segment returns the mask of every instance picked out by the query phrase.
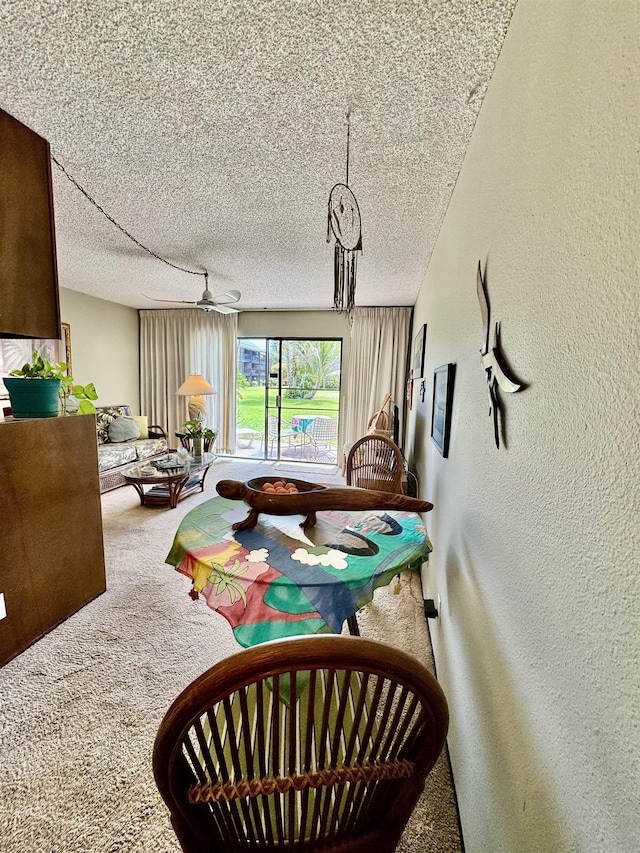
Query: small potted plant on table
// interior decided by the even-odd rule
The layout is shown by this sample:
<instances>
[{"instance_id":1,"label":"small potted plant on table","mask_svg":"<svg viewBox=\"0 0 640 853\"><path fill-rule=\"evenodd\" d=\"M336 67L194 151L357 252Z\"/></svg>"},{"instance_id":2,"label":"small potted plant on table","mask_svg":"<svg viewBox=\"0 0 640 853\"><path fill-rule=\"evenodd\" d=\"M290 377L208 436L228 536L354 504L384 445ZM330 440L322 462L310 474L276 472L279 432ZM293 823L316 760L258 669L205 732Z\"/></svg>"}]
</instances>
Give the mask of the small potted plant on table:
<instances>
[{"instance_id":1,"label":"small potted plant on table","mask_svg":"<svg viewBox=\"0 0 640 853\"><path fill-rule=\"evenodd\" d=\"M189 420L183 423L183 430L193 443L193 454L195 458L200 458L204 452L208 452L216 438L217 434L214 430L205 427L202 421L196 420Z\"/></svg>"}]
</instances>

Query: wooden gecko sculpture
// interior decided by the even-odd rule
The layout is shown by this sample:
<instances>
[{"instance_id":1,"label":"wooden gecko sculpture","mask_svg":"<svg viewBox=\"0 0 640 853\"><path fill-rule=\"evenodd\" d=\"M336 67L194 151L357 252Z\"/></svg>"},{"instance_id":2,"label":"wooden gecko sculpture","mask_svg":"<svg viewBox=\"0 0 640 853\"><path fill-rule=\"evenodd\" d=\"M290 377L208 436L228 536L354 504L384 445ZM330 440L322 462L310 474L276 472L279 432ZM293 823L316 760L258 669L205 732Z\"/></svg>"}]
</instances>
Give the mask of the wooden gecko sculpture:
<instances>
[{"instance_id":1,"label":"wooden gecko sculpture","mask_svg":"<svg viewBox=\"0 0 640 853\"><path fill-rule=\"evenodd\" d=\"M262 491L261 487L266 483L275 481L274 477L264 477L246 481L222 480L217 483L216 489L221 496L233 500L242 500L251 508L247 518L232 525L232 529L239 530L251 528L256 525L260 513L276 515L289 515L304 514L307 518L299 525L305 530L315 526L317 510L348 510L392 509L428 512L434 507L430 502L395 493L344 486L331 487L300 480L290 480L298 489L298 493L286 494L276 494Z\"/></svg>"}]
</instances>

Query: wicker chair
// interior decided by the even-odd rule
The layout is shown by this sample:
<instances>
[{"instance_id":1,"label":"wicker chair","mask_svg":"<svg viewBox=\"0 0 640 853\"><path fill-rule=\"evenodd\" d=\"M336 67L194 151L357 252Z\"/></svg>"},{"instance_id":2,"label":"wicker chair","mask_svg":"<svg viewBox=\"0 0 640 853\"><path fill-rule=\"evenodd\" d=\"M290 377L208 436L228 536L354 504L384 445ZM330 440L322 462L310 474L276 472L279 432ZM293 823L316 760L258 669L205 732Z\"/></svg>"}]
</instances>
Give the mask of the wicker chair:
<instances>
[{"instance_id":1,"label":"wicker chair","mask_svg":"<svg viewBox=\"0 0 640 853\"><path fill-rule=\"evenodd\" d=\"M398 494L402 494L402 485L404 465L404 460L401 451L394 442L384 436L378 435L366 435L354 443L348 453L346 469L346 484L361 488L392 492Z\"/></svg>"},{"instance_id":2,"label":"wicker chair","mask_svg":"<svg viewBox=\"0 0 640 853\"><path fill-rule=\"evenodd\" d=\"M266 643L242 651L213 666L184 690L170 708L160 726L154 746L153 766L156 783L171 814L173 828L185 853L261 850L326 851L330 853L365 853L394 851L424 786L425 778L443 749L448 725L447 701L433 676L418 662L404 652L378 642L344 635L292 638Z\"/></svg>"}]
</instances>

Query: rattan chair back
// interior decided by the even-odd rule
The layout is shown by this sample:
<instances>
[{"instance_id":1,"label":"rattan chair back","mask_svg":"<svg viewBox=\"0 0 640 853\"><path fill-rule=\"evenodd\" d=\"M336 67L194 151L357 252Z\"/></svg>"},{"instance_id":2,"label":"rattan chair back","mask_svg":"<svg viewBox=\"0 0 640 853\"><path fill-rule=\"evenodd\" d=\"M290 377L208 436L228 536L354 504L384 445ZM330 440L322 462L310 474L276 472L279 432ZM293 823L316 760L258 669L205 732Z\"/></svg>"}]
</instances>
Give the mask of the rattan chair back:
<instances>
[{"instance_id":1,"label":"rattan chair back","mask_svg":"<svg viewBox=\"0 0 640 853\"><path fill-rule=\"evenodd\" d=\"M446 700L434 677L418 661L401 651L374 641L344 635L296 638L276 641L246 649L212 667L182 692L168 711L158 731L153 754L154 775L161 794L170 811L173 828L185 853L261 850L329 851L333 853L393 852L422 791L425 778L443 748L449 721Z\"/></svg>"},{"instance_id":2,"label":"rattan chair back","mask_svg":"<svg viewBox=\"0 0 640 853\"><path fill-rule=\"evenodd\" d=\"M354 443L349 451L346 468L346 484L361 488L392 492L398 494L402 494L402 485L404 461L401 451L391 439L381 435L366 435Z\"/></svg>"}]
</instances>

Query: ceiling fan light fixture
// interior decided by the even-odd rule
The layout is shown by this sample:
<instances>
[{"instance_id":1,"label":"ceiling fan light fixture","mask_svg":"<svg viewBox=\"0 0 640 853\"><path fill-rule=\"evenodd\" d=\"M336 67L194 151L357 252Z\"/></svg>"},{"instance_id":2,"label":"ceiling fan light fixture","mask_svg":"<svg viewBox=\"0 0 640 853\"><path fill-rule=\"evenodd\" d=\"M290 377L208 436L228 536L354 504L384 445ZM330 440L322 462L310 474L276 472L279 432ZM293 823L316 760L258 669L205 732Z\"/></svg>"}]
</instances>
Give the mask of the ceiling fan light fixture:
<instances>
[{"instance_id":1,"label":"ceiling fan light fixture","mask_svg":"<svg viewBox=\"0 0 640 853\"><path fill-rule=\"evenodd\" d=\"M187 304L205 311L216 311L220 313L237 313L237 309L228 306L239 301L241 297L241 292L235 289L227 291L223 294L216 296L213 295L208 286L208 272L197 274L205 276L205 289L200 299L195 301L181 300L171 300L159 299L152 297L146 297L158 302L168 302L176 304Z\"/></svg>"}]
</instances>

